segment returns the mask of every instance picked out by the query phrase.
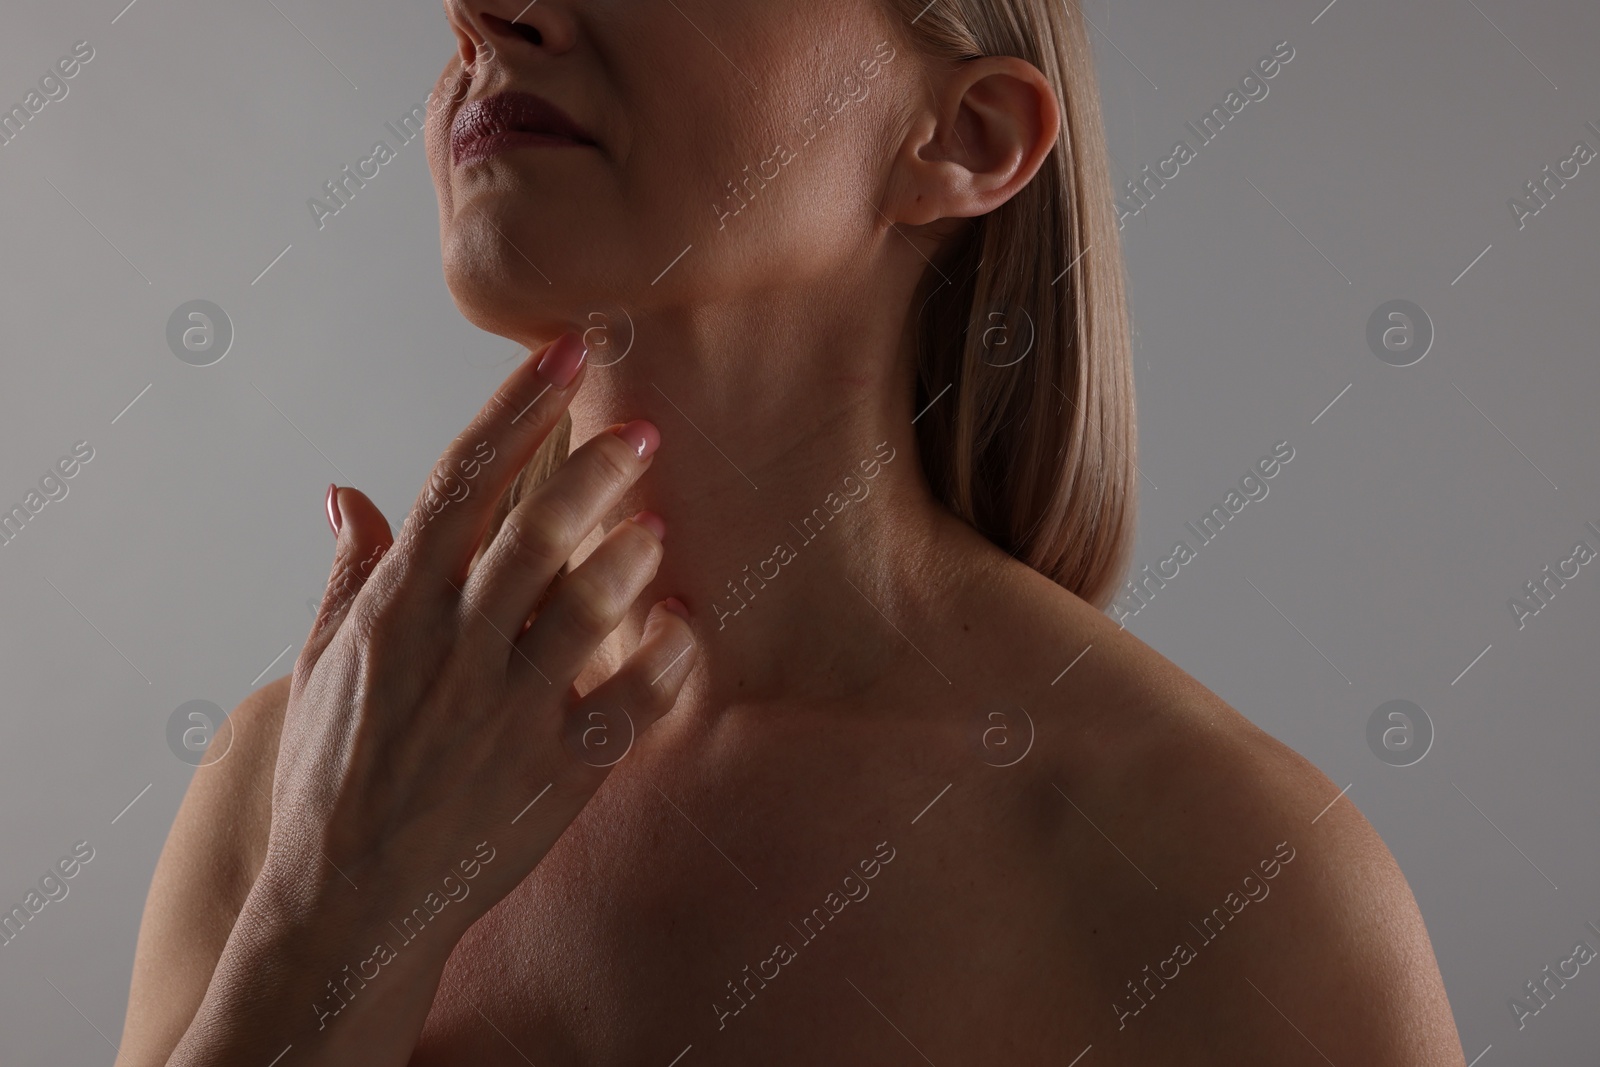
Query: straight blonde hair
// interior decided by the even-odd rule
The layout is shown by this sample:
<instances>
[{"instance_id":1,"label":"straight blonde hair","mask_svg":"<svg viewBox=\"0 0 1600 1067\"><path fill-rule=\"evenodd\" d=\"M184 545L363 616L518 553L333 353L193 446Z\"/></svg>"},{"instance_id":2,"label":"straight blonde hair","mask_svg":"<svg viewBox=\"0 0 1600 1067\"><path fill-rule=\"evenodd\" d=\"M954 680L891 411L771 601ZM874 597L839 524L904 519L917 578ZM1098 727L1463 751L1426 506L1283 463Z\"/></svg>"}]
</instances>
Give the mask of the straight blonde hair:
<instances>
[{"instance_id":1,"label":"straight blonde hair","mask_svg":"<svg viewBox=\"0 0 1600 1067\"><path fill-rule=\"evenodd\" d=\"M932 61L956 62L984 55L1010 55L1029 61L1044 74L1060 100L1063 122L1060 140L1032 181L1002 207L974 221L922 280L913 338L917 364L916 432L924 473L941 503L1001 548L1097 608L1105 609L1122 580L1133 545L1136 442L1131 353L1120 245L1092 56L1076 0L886 0L905 19L908 41ZM571 422L565 417L498 503L489 532L568 456ZM998 364L992 336L997 327L1032 340L1025 358Z\"/></svg>"},{"instance_id":2,"label":"straight blonde hair","mask_svg":"<svg viewBox=\"0 0 1600 1067\"><path fill-rule=\"evenodd\" d=\"M1121 584L1132 548L1135 516L1136 438L1131 350L1121 251L1098 92L1087 34L1077 0L888 0L905 17L911 42L934 61L956 62L984 55L1016 56L1038 67L1055 91L1063 113L1060 141L1031 182L1000 208L978 219L924 279L915 338L918 366L917 412L939 400L916 427L923 466L935 492L945 505L1005 551L1102 610ZM995 329L1032 340L1025 358L996 360Z\"/></svg>"}]
</instances>

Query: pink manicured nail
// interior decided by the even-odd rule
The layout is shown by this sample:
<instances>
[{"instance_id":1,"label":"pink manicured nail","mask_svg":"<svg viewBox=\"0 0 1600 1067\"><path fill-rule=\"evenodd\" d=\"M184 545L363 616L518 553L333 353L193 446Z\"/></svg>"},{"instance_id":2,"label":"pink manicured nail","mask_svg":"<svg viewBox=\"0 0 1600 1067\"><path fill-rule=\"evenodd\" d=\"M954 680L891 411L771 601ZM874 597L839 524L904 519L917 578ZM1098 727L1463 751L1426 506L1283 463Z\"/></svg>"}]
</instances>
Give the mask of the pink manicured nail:
<instances>
[{"instance_id":1,"label":"pink manicured nail","mask_svg":"<svg viewBox=\"0 0 1600 1067\"><path fill-rule=\"evenodd\" d=\"M537 374L558 388L564 388L571 383L584 363L587 352L581 336L574 332L568 332L560 337L546 352L536 367Z\"/></svg>"},{"instance_id":2,"label":"pink manicured nail","mask_svg":"<svg viewBox=\"0 0 1600 1067\"><path fill-rule=\"evenodd\" d=\"M689 611L682 601L675 597L669 598L663 602L663 607L667 610L679 616L688 622L690 619Z\"/></svg>"},{"instance_id":3,"label":"pink manicured nail","mask_svg":"<svg viewBox=\"0 0 1600 1067\"><path fill-rule=\"evenodd\" d=\"M639 458L644 459L652 455L660 447L660 436L656 427L648 421L634 420L614 432L628 444Z\"/></svg>"},{"instance_id":4,"label":"pink manicured nail","mask_svg":"<svg viewBox=\"0 0 1600 1067\"><path fill-rule=\"evenodd\" d=\"M640 512L634 516L632 521L650 530L658 541L664 541L666 530L665 521L658 515L647 510Z\"/></svg>"},{"instance_id":5,"label":"pink manicured nail","mask_svg":"<svg viewBox=\"0 0 1600 1067\"><path fill-rule=\"evenodd\" d=\"M342 525L342 516L339 508L336 485L330 483L325 500L325 505L328 521L336 538Z\"/></svg>"}]
</instances>

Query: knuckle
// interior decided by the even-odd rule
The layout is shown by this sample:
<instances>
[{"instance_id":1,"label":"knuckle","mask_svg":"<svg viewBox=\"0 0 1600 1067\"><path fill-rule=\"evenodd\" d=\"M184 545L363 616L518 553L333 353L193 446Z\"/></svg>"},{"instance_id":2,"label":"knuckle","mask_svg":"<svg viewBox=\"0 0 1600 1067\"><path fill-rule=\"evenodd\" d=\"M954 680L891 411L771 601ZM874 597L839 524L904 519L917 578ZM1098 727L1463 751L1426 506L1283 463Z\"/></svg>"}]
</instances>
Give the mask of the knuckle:
<instances>
[{"instance_id":1,"label":"knuckle","mask_svg":"<svg viewBox=\"0 0 1600 1067\"><path fill-rule=\"evenodd\" d=\"M414 509L407 517L388 552L374 570L374 574L385 573L400 577L415 567L417 561L424 554L423 531L426 521L419 510Z\"/></svg>"},{"instance_id":2,"label":"knuckle","mask_svg":"<svg viewBox=\"0 0 1600 1067\"><path fill-rule=\"evenodd\" d=\"M423 529L447 508L452 499L453 485L452 477L445 462L441 461L431 472L412 509L411 524L416 531Z\"/></svg>"},{"instance_id":3,"label":"knuckle","mask_svg":"<svg viewBox=\"0 0 1600 1067\"><path fill-rule=\"evenodd\" d=\"M670 611L663 611L664 621L668 631L675 635L678 639L672 643L672 647L680 650L689 649L687 655L692 657L698 644L693 628L688 620Z\"/></svg>"},{"instance_id":4,"label":"knuckle","mask_svg":"<svg viewBox=\"0 0 1600 1067\"><path fill-rule=\"evenodd\" d=\"M546 391L542 386L532 384L521 376L503 383L496 389L482 410L480 421L482 425L496 425L510 418L520 415Z\"/></svg>"},{"instance_id":5,"label":"knuckle","mask_svg":"<svg viewBox=\"0 0 1600 1067\"><path fill-rule=\"evenodd\" d=\"M658 557L664 553L664 547L659 539L645 527L636 522L628 522L626 534L629 540L629 553L652 557Z\"/></svg>"},{"instance_id":6,"label":"knuckle","mask_svg":"<svg viewBox=\"0 0 1600 1067\"><path fill-rule=\"evenodd\" d=\"M379 540L352 551L349 558L349 565L354 572L360 575L363 580L370 578L381 569L391 569L398 564L390 564L388 568L382 568L394 545L389 540Z\"/></svg>"},{"instance_id":7,"label":"knuckle","mask_svg":"<svg viewBox=\"0 0 1600 1067\"><path fill-rule=\"evenodd\" d=\"M618 532L617 555L618 572L627 582L636 585L640 591L654 577L664 556L664 546L651 532L636 523L623 523L624 529Z\"/></svg>"},{"instance_id":8,"label":"knuckle","mask_svg":"<svg viewBox=\"0 0 1600 1067\"><path fill-rule=\"evenodd\" d=\"M375 583L376 566L384 556L387 545L379 545L371 553L364 553L359 549L341 551L336 558L324 595L324 603L335 606L353 600L362 590Z\"/></svg>"},{"instance_id":9,"label":"knuckle","mask_svg":"<svg viewBox=\"0 0 1600 1067\"><path fill-rule=\"evenodd\" d=\"M612 589L576 573L565 581L560 592L563 619L583 636L597 640L605 638L613 631L621 618Z\"/></svg>"},{"instance_id":10,"label":"knuckle","mask_svg":"<svg viewBox=\"0 0 1600 1067\"><path fill-rule=\"evenodd\" d=\"M496 457L496 449L483 435L470 432L458 438L433 466L412 510L412 522L419 530L452 504L464 501L472 494L474 481ZM475 446L467 444L474 439L479 440Z\"/></svg>"},{"instance_id":11,"label":"knuckle","mask_svg":"<svg viewBox=\"0 0 1600 1067\"><path fill-rule=\"evenodd\" d=\"M602 479L609 487L618 488L631 484L641 470L637 458L628 446L614 434L606 433L597 438L592 453L592 461Z\"/></svg>"},{"instance_id":12,"label":"knuckle","mask_svg":"<svg viewBox=\"0 0 1600 1067\"><path fill-rule=\"evenodd\" d=\"M400 598L407 586L408 562L401 554L391 553L385 560L385 564L373 570L366 576L357 595L358 599L372 609L392 603Z\"/></svg>"},{"instance_id":13,"label":"knuckle","mask_svg":"<svg viewBox=\"0 0 1600 1067\"><path fill-rule=\"evenodd\" d=\"M388 648L398 636L398 613L391 604L364 604L350 614L348 622L352 639L364 650Z\"/></svg>"},{"instance_id":14,"label":"knuckle","mask_svg":"<svg viewBox=\"0 0 1600 1067\"><path fill-rule=\"evenodd\" d=\"M369 581L351 606L348 623L352 629L352 636L362 648L386 650L398 647L415 623L417 607L397 580L390 576Z\"/></svg>"},{"instance_id":15,"label":"knuckle","mask_svg":"<svg viewBox=\"0 0 1600 1067\"><path fill-rule=\"evenodd\" d=\"M330 610L337 610L339 605L354 599L365 581L352 565L348 557L341 557L337 562L325 588L323 598L323 606Z\"/></svg>"},{"instance_id":16,"label":"knuckle","mask_svg":"<svg viewBox=\"0 0 1600 1067\"><path fill-rule=\"evenodd\" d=\"M503 523L500 536L506 539L510 562L518 568L538 572L558 568L567 556L566 539L559 525L548 517L538 518L522 513L512 512Z\"/></svg>"}]
</instances>

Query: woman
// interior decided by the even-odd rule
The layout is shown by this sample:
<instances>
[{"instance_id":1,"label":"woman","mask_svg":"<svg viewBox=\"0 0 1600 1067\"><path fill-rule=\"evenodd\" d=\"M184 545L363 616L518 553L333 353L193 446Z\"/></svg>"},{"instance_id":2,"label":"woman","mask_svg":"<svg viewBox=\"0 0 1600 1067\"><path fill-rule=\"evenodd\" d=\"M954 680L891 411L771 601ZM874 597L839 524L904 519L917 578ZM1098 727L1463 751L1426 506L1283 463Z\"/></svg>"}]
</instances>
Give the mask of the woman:
<instances>
[{"instance_id":1,"label":"woman","mask_svg":"<svg viewBox=\"0 0 1600 1067\"><path fill-rule=\"evenodd\" d=\"M157 1064L1317 1064L1458 1067L1464 1060L1425 929L1403 876L1367 822L1328 779L1104 616L1125 562L1133 514L1131 379L1112 199L1082 16L1052 0L670 0L445 0L460 52L445 69L428 134L448 284L471 322L528 346L531 354L444 455L397 536L371 501L352 487L329 491L336 560L322 608L294 671L237 708L228 756L198 771L156 871L141 932L120 1065Z\"/></svg>"}]
</instances>

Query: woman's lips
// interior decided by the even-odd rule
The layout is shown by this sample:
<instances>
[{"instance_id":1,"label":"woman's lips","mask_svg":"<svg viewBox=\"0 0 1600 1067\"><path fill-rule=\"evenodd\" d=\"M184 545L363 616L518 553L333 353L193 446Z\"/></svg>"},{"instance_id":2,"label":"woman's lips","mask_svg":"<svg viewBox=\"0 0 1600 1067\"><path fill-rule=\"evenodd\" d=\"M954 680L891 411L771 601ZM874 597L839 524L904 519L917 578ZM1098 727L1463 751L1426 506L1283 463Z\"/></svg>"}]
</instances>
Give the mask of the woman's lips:
<instances>
[{"instance_id":1,"label":"woman's lips","mask_svg":"<svg viewBox=\"0 0 1600 1067\"><path fill-rule=\"evenodd\" d=\"M555 105L535 95L521 92L503 92L463 106L456 116L451 130L451 147L454 164L461 165L482 160L514 148L537 146L573 147L598 145L593 137Z\"/></svg>"}]
</instances>

